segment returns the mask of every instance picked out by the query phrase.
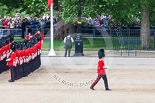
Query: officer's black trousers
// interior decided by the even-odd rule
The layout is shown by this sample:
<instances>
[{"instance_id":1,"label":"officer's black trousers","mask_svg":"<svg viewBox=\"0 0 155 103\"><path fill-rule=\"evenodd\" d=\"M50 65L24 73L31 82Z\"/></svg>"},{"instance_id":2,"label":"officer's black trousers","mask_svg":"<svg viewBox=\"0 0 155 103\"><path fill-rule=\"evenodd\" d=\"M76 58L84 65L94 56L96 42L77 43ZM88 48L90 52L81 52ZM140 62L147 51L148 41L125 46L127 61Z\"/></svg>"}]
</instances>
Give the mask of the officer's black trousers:
<instances>
[{"instance_id":1,"label":"officer's black trousers","mask_svg":"<svg viewBox=\"0 0 155 103\"><path fill-rule=\"evenodd\" d=\"M93 87L98 83L101 78L104 80L105 88L108 89L108 81L106 75L102 75L98 74L98 76L94 83L90 86Z\"/></svg>"}]
</instances>

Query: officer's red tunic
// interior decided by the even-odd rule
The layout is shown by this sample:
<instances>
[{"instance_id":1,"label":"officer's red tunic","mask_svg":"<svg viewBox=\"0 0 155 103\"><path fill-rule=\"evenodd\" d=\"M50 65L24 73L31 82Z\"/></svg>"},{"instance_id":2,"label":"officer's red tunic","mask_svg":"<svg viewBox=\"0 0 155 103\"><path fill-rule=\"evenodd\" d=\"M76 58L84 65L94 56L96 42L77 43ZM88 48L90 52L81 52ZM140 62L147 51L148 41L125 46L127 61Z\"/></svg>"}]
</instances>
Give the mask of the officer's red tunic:
<instances>
[{"instance_id":1,"label":"officer's red tunic","mask_svg":"<svg viewBox=\"0 0 155 103\"><path fill-rule=\"evenodd\" d=\"M103 75L107 74L105 72L105 68L103 68L104 65L105 67L104 62L103 60L99 60L98 63L98 74Z\"/></svg>"}]
</instances>

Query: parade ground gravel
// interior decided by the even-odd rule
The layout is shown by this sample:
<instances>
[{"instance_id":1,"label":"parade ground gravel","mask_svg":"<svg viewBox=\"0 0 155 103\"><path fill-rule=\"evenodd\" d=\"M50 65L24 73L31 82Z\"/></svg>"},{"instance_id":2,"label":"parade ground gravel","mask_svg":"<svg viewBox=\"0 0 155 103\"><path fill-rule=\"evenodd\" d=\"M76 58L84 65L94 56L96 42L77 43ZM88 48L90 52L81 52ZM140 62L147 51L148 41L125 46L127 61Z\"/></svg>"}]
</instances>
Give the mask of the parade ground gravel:
<instances>
[{"instance_id":1,"label":"parade ground gravel","mask_svg":"<svg viewBox=\"0 0 155 103\"><path fill-rule=\"evenodd\" d=\"M155 58L145 58L139 57L141 58L135 57L130 58L128 57L117 57L107 56L104 61L105 61L105 65L109 65L109 69L106 70L109 86L113 91L105 91L104 84L103 80L101 79L95 88L95 91L90 90L89 88L93 81L96 79L97 75L96 71L98 59L96 55L91 56L77 57L63 57L63 53L59 53L59 55L55 57L48 57L46 53L41 56L42 64L40 68L32 73L28 76L16 81L13 83L9 83L8 81L10 78L10 71L3 72L0 76L0 103L154 103L155 99Z\"/></svg>"}]
</instances>

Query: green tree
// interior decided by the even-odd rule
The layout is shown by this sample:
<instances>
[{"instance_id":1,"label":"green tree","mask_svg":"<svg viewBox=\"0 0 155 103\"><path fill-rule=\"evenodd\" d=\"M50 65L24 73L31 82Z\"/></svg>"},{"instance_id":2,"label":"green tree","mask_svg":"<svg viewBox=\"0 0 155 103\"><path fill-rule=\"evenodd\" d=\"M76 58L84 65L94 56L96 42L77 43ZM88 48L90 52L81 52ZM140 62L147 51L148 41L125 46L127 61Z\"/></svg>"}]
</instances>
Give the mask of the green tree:
<instances>
[{"instance_id":1,"label":"green tree","mask_svg":"<svg viewBox=\"0 0 155 103\"><path fill-rule=\"evenodd\" d=\"M81 4L82 12L82 17L97 17L95 16L102 14L100 13L104 13L107 15L111 15L114 19L115 20L111 23L115 23L119 21L123 23L124 24L130 24L134 19L135 21L136 17L140 18L141 22L141 42L142 40L141 47L144 48L150 48L150 25L155 25L155 9L154 4L155 6L155 1L153 0L82 0L82 6ZM60 27L64 28L63 24L68 23L69 25L65 30L63 29L61 33L58 33L59 37L61 37L60 35L65 33L70 30L68 29L73 27L73 24L71 27L71 23L75 23L77 22L78 8L78 0L54 0L54 10L58 11L59 19L57 20L61 21L65 21L65 23L60 23ZM48 0L1 0L0 3L4 4L9 8L15 8L22 7L21 11L23 11L30 15L39 17L44 14L43 13L47 12L50 13L48 10L47 5ZM65 25L66 28L67 25Z\"/></svg>"},{"instance_id":2,"label":"green tree","mask_svg":"<svg viewBox=\"0 0 155 103\"><path fill-rule=\"evenodd\" d=\"M23 5L23 0L0 0L0 15L5 16L10 16L14 17L17 12L21 12L22 8L24 4Z\"/></svg>"},{"instance_id":3,"label":"green tree","mask_svg":"<svg viewBox=\"0 0 155 103\"><path fill-rule=\"evenodd\" d=\"M106 15L110 15L114 18L114 22L112 23L115 23L119 21L123 23L124 24L128 24L132 22L132 20L135 20L137 16L141 21L141 39L142 43L141 44L141 48L150 48L150 27L151 23L153 26L155 15L155 9L154 4L155 6L155 1L153 0L82 0L82 16L85 17L94 17L97 15L102 13L103 11ZM74 17L77 17L77 10L78 12L77 4L78 0L62 0L61 3L63 10L60 14L63 20L64 20L67 22L71 21Z\"/></svg>"},{"instance_id":4,"label":"green tree","mask_svg":"<svg viewBox=\"0 0 155 103\"><path fill-rule=\"evenodd\" d=\"M63 8L61 6L61 0L54 0L54 10L57 11L58 15L59 15L58 18L58 22L55 34L55 39L59 39L60 40L64 39L65 34L69 31L73 32L71 33L76 32L75 25L74 25L70 22L66 24L65 25L64 19L63 21L60 15L61 12L63 12ZM31 15L33 16L40 17L45 13L51 14L50 13L50 12L47 7L48 1L49 0L24 0L24 7L26 7L25 11L26 13Z\"/></svg>"},{"instance_id":5,"label":"green tree","mask_svg":"<svg viewBox=\"0 0 155 103\"><path fill-rule=\"evenodd\" d=\"M122 21L124 23L128 22L129 20L130 22L132 18L134 21L135 17L136 17L140 18L141 22L141 39L142 43L141 44L141 48L148 49L146 48L150 48L150 25L154 23L153 21L155 16L154 11L155 13L155 6L154 8L155 2L154 0L129 0L131 1L127 0L113 0L113 1L111 0L111 2L108 7L110 13L115 19L116 17L116 21Z\"/></svg>"},{"instance_id":6,"label":"green tree","mask_svg":"<svg viewBox=\"0 0 155 103\"><path fill-rule=\"evenodd\" d=\"M27 8L22 11L26 11L26 13L34 17L34 16L38 17L42 16L46 11L47 13L48 8L47 10L47 0L24 0L24 7L25 7Z\"/></svg>"}]
</instances>

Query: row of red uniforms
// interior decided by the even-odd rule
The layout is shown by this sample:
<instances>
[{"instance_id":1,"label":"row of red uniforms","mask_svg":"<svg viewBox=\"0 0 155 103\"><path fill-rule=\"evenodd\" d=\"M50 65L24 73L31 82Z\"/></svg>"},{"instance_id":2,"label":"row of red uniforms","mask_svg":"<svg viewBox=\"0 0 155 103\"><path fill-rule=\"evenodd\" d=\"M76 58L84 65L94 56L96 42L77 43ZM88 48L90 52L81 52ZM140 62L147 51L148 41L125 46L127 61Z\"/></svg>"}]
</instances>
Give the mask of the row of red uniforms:
<instances>
[{"instance_id":1,"label":"row of red uniforms","mask_svg":"<svg viewBox=\"0 0 155 103\"><path fill-rule=\"evenodd\" d=\"M0 49L0 72L1 74L4 70L5 71L9 69L6 64L7 64L6 60L9 56L10 52L10 44L12 43L10 43L6 45L1 48Z\"/></svg>"},{"instance_id":2,"label":"row of red uniforms","mask_svg":"<svg viewBox=\"0 0 155 103\"><path fill-rule=\"evenodd\" d=\"M7 64L10 68L11 72L11 80L12 82L21 78L27 76L32 72L39 68L41 64L40 58L41 52L41 41L40 41L32 47L30 48L25 49L27 50L17 50L10 55L10 58Z\"/></svg>"},{"instance_id":3,"label":"row of red uniforms","mask_svg":"<svg viewBox=\"0 0 155 103\"><path fill-rule=\"evenodd\" d=\"M41 42L38 42L38 44L36 44L31 48L29 48L25 50L18 50L20 51L17 50L11 54L10 58L10 62L9 60L7 64L10 68L10 66L15 66L20 65L24 63L26 63L35 58L36 56L41 54Z\"/></svg>"}]
</instances>

